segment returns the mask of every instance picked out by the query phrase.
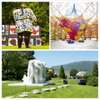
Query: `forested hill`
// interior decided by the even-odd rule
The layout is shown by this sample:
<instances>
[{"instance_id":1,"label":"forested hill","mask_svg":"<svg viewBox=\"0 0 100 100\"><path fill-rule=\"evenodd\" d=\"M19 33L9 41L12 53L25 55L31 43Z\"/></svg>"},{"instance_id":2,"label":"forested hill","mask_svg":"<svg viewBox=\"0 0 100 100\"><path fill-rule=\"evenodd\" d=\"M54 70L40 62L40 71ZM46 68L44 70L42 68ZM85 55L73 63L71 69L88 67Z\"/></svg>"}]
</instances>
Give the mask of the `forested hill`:
<instances>
[{"instance_id":1,"label":"forested hill","mask_svg":"<svg viewBox=\"0 0 100 100\"><path fill-rule=\"evenodd\" d=\"M65 70L65 72L68 72L72 69L77 69L79 71L88 71L88 72L92 71L92 69L95 63L96 64L99 62L95 61L78 61L80 62L75 62L67 64L64 64L63 66ZM59 69L61 65L57 66L54 66L51 68L55 69L55 70L58 74Z\"/></svg>"}]
</instances>

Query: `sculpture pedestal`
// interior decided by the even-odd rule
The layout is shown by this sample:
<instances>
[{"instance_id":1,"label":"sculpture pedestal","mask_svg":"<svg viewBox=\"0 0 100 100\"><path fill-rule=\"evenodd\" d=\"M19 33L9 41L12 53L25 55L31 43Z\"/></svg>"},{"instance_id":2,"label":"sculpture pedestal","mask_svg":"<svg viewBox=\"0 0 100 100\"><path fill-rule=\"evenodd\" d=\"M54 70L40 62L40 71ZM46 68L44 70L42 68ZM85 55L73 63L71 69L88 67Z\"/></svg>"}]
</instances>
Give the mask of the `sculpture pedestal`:
<instances>
[{"instance_id":1,"label":"sculpture pedestal","mask_svg":"<svg viewBox=\"0 0 100 100\"><path fill-rule=\"evenodd\" d=\"M28 92L23 92L23 93L18 96L20 97L28 97Z\"/></svg>"},{"instance_id":2,"label":"sculpture pedestal","mask_svg":"<svg viewBox=\"0 0 100 100\"><path fill-rule=\"evenodd\" d=\"M29 86L46 86L48 84L42 83L38 84L40 83L36 84L37 83L30 84L18 83L11 83L13 84L8 84L8 86L26 86L24 85Z\"/></svg>"}]
</instances>

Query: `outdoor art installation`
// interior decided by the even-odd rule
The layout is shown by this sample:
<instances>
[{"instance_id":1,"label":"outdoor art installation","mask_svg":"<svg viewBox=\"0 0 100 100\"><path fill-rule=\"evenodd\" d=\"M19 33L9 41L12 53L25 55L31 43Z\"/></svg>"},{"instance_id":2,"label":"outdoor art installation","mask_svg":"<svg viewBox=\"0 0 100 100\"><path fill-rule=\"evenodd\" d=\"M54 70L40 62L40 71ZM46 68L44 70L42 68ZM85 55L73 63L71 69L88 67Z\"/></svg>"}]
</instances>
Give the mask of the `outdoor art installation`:
<instances>
[{"instance_id":1,"label":"outdoor art installation","mask_svg":"<svg viewBox=\"0 0 100 100\"><path fill-rule=\"evenodd\" d=\"M33 60L29 60L28 65L27 71L27 75L24 75L23 80L22 78L23 82L23 83L28 84L30 84L37 83L37 84L46 82L46 64L45 63L40 61L36 59L31 59Z\"/></svg>"}]
</instances>

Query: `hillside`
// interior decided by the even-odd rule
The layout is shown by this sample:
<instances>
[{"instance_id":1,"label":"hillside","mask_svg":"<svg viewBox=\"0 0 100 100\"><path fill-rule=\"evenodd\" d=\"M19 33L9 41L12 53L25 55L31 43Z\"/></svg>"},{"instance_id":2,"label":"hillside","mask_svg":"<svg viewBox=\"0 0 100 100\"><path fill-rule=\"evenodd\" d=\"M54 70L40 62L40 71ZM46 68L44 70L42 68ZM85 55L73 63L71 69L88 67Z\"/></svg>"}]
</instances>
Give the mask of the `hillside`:
<instances>
[{"instance_id":1,"label":"hillside","mask_svg":"<svg viewBox=\"0 0 100 100\"><path fill-rule=\"evenodd\" d=\"M67 64L64 64L63 66L65 70L65 73L68 75L71 69L77 69L79 71L84 71L91 72L93 67L95 63L97 64L99 62L95 61L78 61L80 62L75 62ZM58 75L59 73L59 69L61 65L57 66L54 66L52 67Z\"/></svg>"}]
</instances>

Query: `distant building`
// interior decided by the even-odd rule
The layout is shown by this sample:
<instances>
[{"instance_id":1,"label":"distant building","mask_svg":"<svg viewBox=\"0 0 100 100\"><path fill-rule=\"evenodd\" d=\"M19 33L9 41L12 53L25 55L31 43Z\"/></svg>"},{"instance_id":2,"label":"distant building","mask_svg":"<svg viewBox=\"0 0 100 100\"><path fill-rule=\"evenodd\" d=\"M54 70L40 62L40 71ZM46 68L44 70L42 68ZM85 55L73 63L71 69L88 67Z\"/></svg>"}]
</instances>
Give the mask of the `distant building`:
<instances>
[{"instance_id":1,"label":"distant building","mask_svg":"<svg viewBox=\"0 0 100 100\"><path fill-rule=\"evenodd\" d=\"M85 77L87 73L85 71L81 71L76 74L76 75L78 83L78 84L82 85L86 85L87 80L86 79Z\"/></svg>"},{"instance_id":2,"label":"distant building","mask_svg":"<svg viewBox=\"0 0 100 100\"><path fill-rule=\"evenodd\" d=\"M86 74L86 72L85 71L81 71L77 73L76 76L76 77L81 78L83 78Z\"/></svg>"}]
</instances>

